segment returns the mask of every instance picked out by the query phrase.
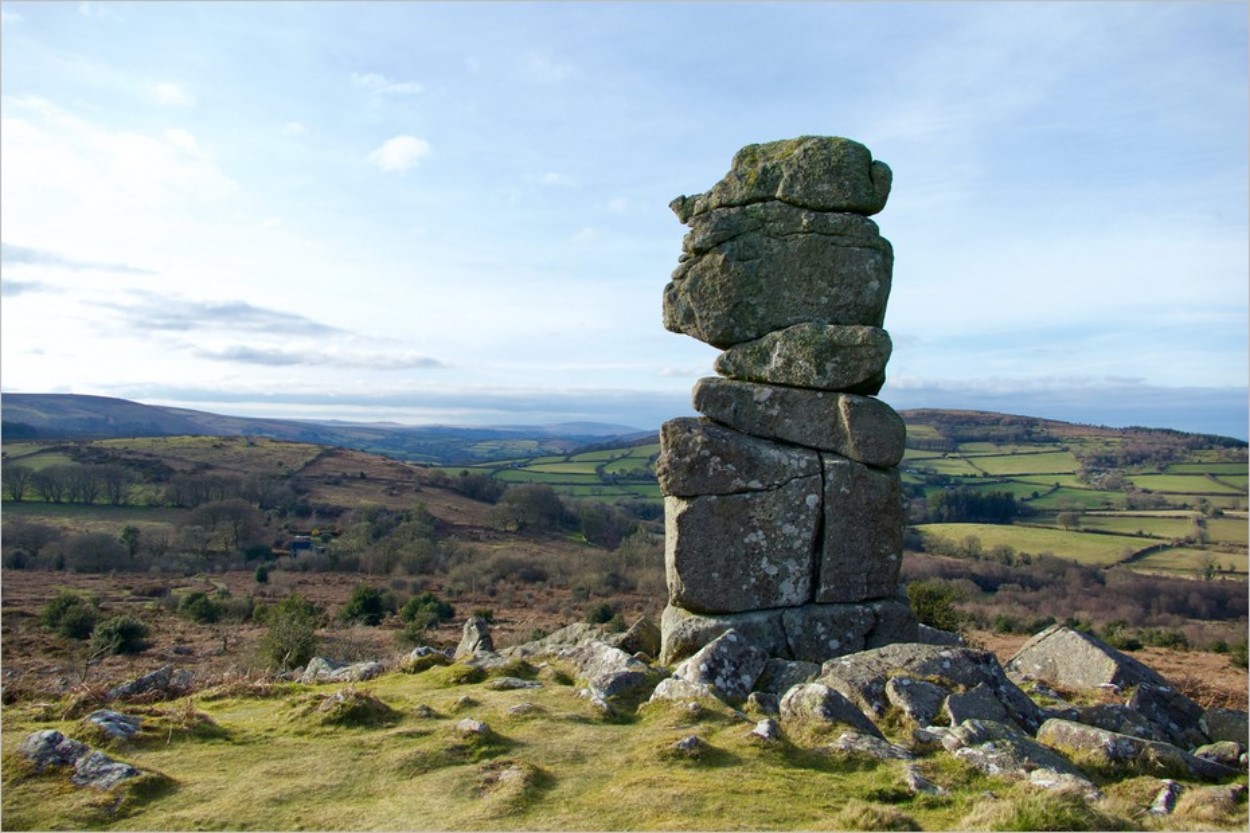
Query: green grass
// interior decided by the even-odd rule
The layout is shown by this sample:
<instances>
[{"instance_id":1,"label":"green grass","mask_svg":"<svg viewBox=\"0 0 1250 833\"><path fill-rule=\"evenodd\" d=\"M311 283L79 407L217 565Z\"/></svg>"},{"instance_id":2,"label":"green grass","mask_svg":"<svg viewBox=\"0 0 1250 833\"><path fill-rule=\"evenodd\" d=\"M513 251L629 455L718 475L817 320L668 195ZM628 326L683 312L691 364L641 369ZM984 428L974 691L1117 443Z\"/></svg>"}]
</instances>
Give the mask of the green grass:
<instances>
[{"instance_id":1,"label":"green grass","mask_svg":"<svg viewBox=\"0 0 1250 833\"><path fill-rule=\"evenodd\" d=\"M1191 533L1194 527L1190 519L1182 518L1150 517L1111 515L1097 515L1085 514L1080 519L1080 527L1087 530L1101 530L1129 535L1141 534L1171 539L1183 537Z\"/></svg>"},{"instance_id":2,"label":"green grass","mask_svg":"<svg viewBox=\"0 0 1250 833\"><path fill-rule=\"evenodd\" d=\"M1206 527L1212 542L1226 542L1248 546L1248 526L1245 520L1230 518L1213 518L1207 520Z\"/></svg>"},{"instance_id":3,"label":"green grass","mask_svg":"<svg viewBox=\"0 0 1250 833\"><path fill-rule=\"evenodd\" d=\"M1200 574L1208 559L1213 559L1215 564L1222 568L1233 567L1236 574L1244 578L1247 572L1247 553L1229 553L1182 547L1175 547L1151 554L1133 562L1132 567L1136 570L1184 575L1195 578Z\"/></svg>"},{"instance_id":4,"label":"green grass","mask_svg":"<svg viewBox=\"0 0 1250 833\"><path fill-rule=\"evenodd\" d=\"M1248 464L1244 462L1189 462L1169 464L1166 468L1166 474L1214 474L1222 477L1226 475L1240 475L1244 478L1248 473Z\"/></svg>"},{"instance_id":5,"label":"green grass","mask_svg":"<svg viewBox=\"0 0 1250 833\"><path fill-rule=\"evenodd\" d=\"M1029 501L1029 506L1041 510L1061 510L1070 508L1089 509L1110 509L1124 505L1125 495L1121 492L1099 491L1087 489L1064 487L1048 493L1045 485L1038 483L1033 486L1044 494L1037 499Z\"/></svg>"},{"instance_id":6,"label":"green grass","mask_svg":"<svg viewBox=\"0 0 1250 833\"><path fill-rule=\"evenodd\" d=\"M921 461L917 461L914 467L920 471L925 471L938 474L976 476L981 473L963 457L951 456L949 457L938 457Z\"/></svg>"},{"instance_id":7,"label":"green grass","mask_svg":"<svg viewBox=\"0 0 1250 833\"><path fill-rule=\"evenodd\" d=\"M1244 490L1222 484L1200 475L1148 474L1133 474L1128 477L1138 489L1148 489L1155 492L1185 494L1244 494Z\"/></svg>"},{"instance_id":8,"label":"green grass","mask_svg":"<svg viewBox=\"0 0 1250 833\"><path fill-rule=\"evenodd\" d=\"M586 474L596 475L596 464L592 462L557 462L551 463L532 464L517 470L528 472L581 475Z\"/></svg>"},{"instance_id":9,"label":"green grass","mask_svg":"<svg viewBox=\"0 0 1250 833\"><path fill-rule=\"evenodd\" d=\"M1009 545L1020 551L1036 554L1049 551L1056 556L1069 559L1083 564L1106 565L1120 561L1126 548L1137 550L1150 543L1141 539L1127 536L1095 534L1044 528L983 524L927 524L916 527L923 537L934 536L961 543L969 534L978 537L984 550L1000 545Z\"/></svg>"},{"instance_id":10,"label":"green grass","mask_svg":"<svg viewBox=\"0 0 1250 833\"><path fill-rule=\"evenodd\" d=\"M497 472L494 476L498 479L510 483L523 483L532 482L553 485L603 485L598 476L594 474L557 473L527 469L508 469Z\"/></svg>"},{"instance_id":11,"label":"green grass","mask_svg":"<svg viewBox=\"0 0 1250 833\"><path fill-rule=\"evenodd\" d=\"M1076 471L1079 467L1074 457L1069 451L1032 454L1016 454L975 458L975 464L991 474L1000 476L1038 474L1070 474Z\"/></svg>"}]
</instances>

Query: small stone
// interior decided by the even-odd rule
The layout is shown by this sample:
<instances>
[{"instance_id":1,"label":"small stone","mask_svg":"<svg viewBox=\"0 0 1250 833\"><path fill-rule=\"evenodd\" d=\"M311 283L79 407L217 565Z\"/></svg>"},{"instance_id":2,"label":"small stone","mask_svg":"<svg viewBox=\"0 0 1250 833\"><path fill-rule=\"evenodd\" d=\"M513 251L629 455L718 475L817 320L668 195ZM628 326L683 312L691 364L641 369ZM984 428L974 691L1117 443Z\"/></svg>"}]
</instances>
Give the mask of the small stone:
<instances>
[{"instance_id":1,"label":"small stone","mask_svg":"<svg viewBox=\"0 0 1250 833\"><path fill-rule=\"evenodd\" d=\"M421 719L431 719L437 717L437 713L433 708L426 704L418 704L412 711L414 717Z\"/></svg>"},{"instance_id":2,"label":"small stone","mask_svg":"<svg viewBox=\"0 0 1250 833\"><path fill-rule=\"evenodd\" d=\"M541 707L533 703L525 702L509 707L506 711L507 714L514 717L526 717L540 714L545 710Z\"/></svg>"},{"instance_id":3,"label":"small stone","mask_svg":"<svg viewBox=\"0 0 1250 833\"><path fill-rule=\"evenodd\" d=\"M779 696L775 693L760 691L755 691L748 695L745 705L745 709L755 711L766 715L777 716L779 713Z\"/></svg>"},{"instance_id":4,"label":"small stone","mask_svg":"<svg viewBox=\"0 0 1250 833\"><path fill-rule=\"evenodd\" d=\"M126 740L139 733L143 719L137 717L129 716L110 710L98 710L86 716L86 720L97 726L110 736L117 739Z\"/></svg>"},{"instance_id":5,"label":"small stone","mask_svg":"<svg viewBox=\"0 0 1250 833\"><path fill-rule=\"evenodd\" d=\"M934 783L924 776L915 764L908 764L904 770L904 782L910 792L915 795L925 794L932 795L946 795L949 791Z\"/></svg>"},{"instance_id":6,"label":"small stone","mask_svg":"<svg viewBox=\"0 0 1250 833\"><path fill-rule=\"evenodd\" d=\"M526 689L539 689L543 688L542 683L515 677L506 676L491 680L486 685L486 689L498 691Z\"/></svg>"},{"instance_id":7,"label":"small stone","mask_svg":"<svg viewBox=\"0 0 1250 833\"><path fill-rule=\"evenodd\" d=\"M88 786L96 789L109 790L123 780L139 776L141 772L132 766L118 762L99 751L93 751L78 760L75 765L75 770L70 779L72 783L78 786Z\"/></svg>"},{"instance_id":8,"label":"small stone","mask_svg":"<svg viewBox=\"0 0 1250 833\"><path fill-rule=\"evenodd\" d=\"M915 757L912 753L900 746L890 743L882 738L857 732L845 732L830 746L835 750L854 753L880 760L910 760Z\"/></svg>"},{"instance_id":9,"label":"small stone","mask_svg":"<svg viewBox=\"0 0 1250 833\"><path fill-rule=\"evenodd\" d=\"M1174 810L1177 801L1184 789L1182 785L1172 779L1163 779L1159 790L1156 794L1148 811L1155 815L1170 815Z\"/></svg>"},{"instance_id":10,"label":"small stone","mask_svg":"<svg viewBox=\"0 0 1250 833\"><path fill-rule=\"evenodd\" d=\"M459 721L455 724L455 730L462 735L467 735L484 736L489 734L490 730L487 724L483 722L469 718L466 718Z\"/></svg>"},{"instance_id":11,"label":"small stone","mask_svg":"<svg viewBox=\"0 0 1250 833\"><path fill-rule=\"evenodd\" d=\"M752 736L756 737L767 742L774 742L780 739L780 728L777 722L770 718L766 718L757 722L751 732Z\"/></svg>"},{"instance_id":12,"label":"small stone","mask_svg":"<svg viewBox=\"0 0 1250 833\"><path fill-rule=\"evenodd\" d=\"M709 747L707 743L697 736L693 735L681 739L673 744L673 748L677 751L689 755L697 755L707 750Z\"/></svg>"}]
</instances>

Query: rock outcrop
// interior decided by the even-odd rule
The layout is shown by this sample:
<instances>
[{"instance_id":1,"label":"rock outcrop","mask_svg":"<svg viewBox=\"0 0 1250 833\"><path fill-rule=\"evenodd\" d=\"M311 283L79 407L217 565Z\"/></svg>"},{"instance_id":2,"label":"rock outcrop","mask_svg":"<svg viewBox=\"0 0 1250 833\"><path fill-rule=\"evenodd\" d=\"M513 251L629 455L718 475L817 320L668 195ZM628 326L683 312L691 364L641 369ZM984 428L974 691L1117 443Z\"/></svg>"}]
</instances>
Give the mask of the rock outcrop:
<instances>
[{"instance_id":1,"label":"rock outcrop","mask_svg":"<svg viewBox=\"0 0 1250 833\"><path fill-rule=\"evenodd\" d=\"M677 268L664 292L664 326L725 350L714 363L718 377L702 379L693 390L694 407L703 417L674 419L663 426L657 471L666 511L666 569L670 605L662 620L661 662L676 663L731 629L773 657L817 663L880 645L918 640L917 623L906 601L896 598L906 507L897 466L904 452L905 426L896 412L873 396L882 386L893 343L882 327L892 279L893 251L869 216L883 209L891 184L891 172L861 144L839 137L805 137L743 148L734 158L730 172L706 194L675 199L670 207L689 228Z\"/></svg>"}]
</instances>

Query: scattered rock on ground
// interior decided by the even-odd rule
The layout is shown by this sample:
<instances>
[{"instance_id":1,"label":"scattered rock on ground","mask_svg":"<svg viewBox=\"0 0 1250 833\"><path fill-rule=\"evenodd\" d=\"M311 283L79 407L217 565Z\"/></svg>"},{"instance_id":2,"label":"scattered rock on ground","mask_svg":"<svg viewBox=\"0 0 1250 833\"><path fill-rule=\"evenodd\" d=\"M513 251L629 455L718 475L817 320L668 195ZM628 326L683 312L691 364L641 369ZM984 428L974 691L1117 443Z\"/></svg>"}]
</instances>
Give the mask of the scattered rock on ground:
<instances>
[{"instance_id":1,"label":"scattered rock on ground","mask_svg":"<svg viewBox=\"0 0 1250 833\"><path fill-rule=\"evenodd\" d=\"M809 683L792 687L782 698L780 706L780 718L788 733L801 732L807 730L826 731L837 725L845 726L871 736L882 737L881 732L856 705L839 692L821 683Z\"/></svg>"},{"instance_id":2,"label":"scattered rock on ground","mask_svg":"<svg viewBox=\"0 0 1250 833\"><path fill-rule=\"evenodd\" d=\"M889 742L882 738L857 732L844 732L830 747L835 750L854 753L870 757L879 760L911 760L915 757L912 753L903 747Z\"/></svg>"},{"instance_id":3,"label":"scattered rock on ground","mask_svg":"<svg viewBox=\"0 0 1250 833\"><path fill-rule=\"evenodd\" d=\"M89 714L85 719L98 727L112 738L123 740L128 739L139 733L143 720L139 717L125 715L111 710L102 709Z\"/></svg>"},{"instance_id":4,"label":"scattered rock on ground","mask_svg":"<svg viewBox=\"0 0 1250 833\"><path fill-rule=\"evenodd\" d=\"M340 683L365 681L379 676L385 669L381 663L374 661L364 661L351 664L321 657L315 657L307 664L298 681L305 684L332 682Z\"/></svg>"},{"instance_id":5,"label":"scattered rock on ground","mask_svg":"<svg viewBox=\"0 0 1250 833\"><path fill-rule=\"evenodd\" d=\"M654 658L659 656L661 647L661 633L659 627L646 616L639 618L626 632L605 637L602 641L631 655L643 654L649 657Z\"/></svg>"},{"instance_id":6,"label":"scattered rock on ground","mask_svg":"<svg viewBox=\"0 0 1250 833\"><path fill-rule=\"evenodd\" d=\"M1239 743L1232 741L1218 741L1213 743L1200 746L1191 751L1194 756L1218 763L1231 768L1236 768L1240 766L1242 757L1246 749Z\"/></svg>"},{"instance_id":7,"label":"scattered rock on ground","mask_svg":"<svg viewBox=\"0 0 1250 833\"><path fill-rule=\"evenodd\" d=\"M906 675L897 675L887 680L884 690L886 698L890 703L898 708L910 719L920 726L929 726L940 713L944 702L949 692L940 686L930 682Z\"/></svg>"},{"instance_id":8,"label":"scattered rock on ground","mask_svg":"<svg viewBox=\"0 0 1250 833\"><path fill-rule=\"evenodd\" d=\"M456 660L470 658L480 653L494 653L494 646L489 624L484 618L477 616L470 616L463 625L462 638L453 655Z\"/></svg>"},{"instance_id":9,"label":"scattered rock on ground","mask_svg":"<svg viewBox=\"0 0 1250 833\"><path fill-rule=\"evenodd\" d=\"M1064 720L1053 719L1046 721L1038 731L1037 740L1048 747L1116 770L1146 774L1168 774L1177 776L1216 780L1237 774L1237 770L1215 762L1196 757L1170 744L1146 740Z\"/></svg>"},{"instance_id":10,"label":"scattered rock on ground","mask_svg":"<svg viewBox=\"0 0 1250 833\"><path fill-rule=\"evenodd\" d=\"M1209 739L1198 726L1204 715L1204 709L1191 699L1172 687L1141 683L1134 690L1126 705L1147 719L1166 735L1166 739L1184 750L1207 743Z\"/></svg>"},{"instance_id":11,"label":"scattered rock on ground","mask_svg":"<svg viewBox=\"0 0 1250 833\"><path fill-rule=\"evenodd\" d=\"M1219 707L1213 707L1205 711L1199 722L1199 727L1211 741L1232 741L1245 745L1250 744L1250 731L1247 712Z\"/></svg>"},{"instance_id":12,"label":"scattered rock on ground","mask_svg":"<svg viewBox=\"0 0 1250 833\"><path fill-rule=\"evenodd\" d=\"M673 676L693 683L711 686L721 698L731 703L741 703L748 696L764 668L768 658L766 653L734 630L730 630L716 638L674 669Z\"/></svg>"},{"instance_id":13,"label":"scattered rock on ground","mask_svg":"<svg viewBox=\"0 0 1250 833\"><path fill-rule=\"evenodd\" d=\"M948 718L950 725L955 726L966 720L974 719L1007 722L1009 717L1003 705L997 698L991 688L983 682L964 692L952 693L946 699L943 705L943 711Z\"/></svg>"},{"instance_id":14,"label":"scattered rock on ground","mask_svg":"<svg viewBox=\"0 0 1250 833\"><path fill-rule=\"evenodd\" d=\"M1182 784L1170 779L1163 779L1160 787L1153 800L1148 812L1155 815L1170 815L1175 808L1176 803L1183 790Z\"/></svg>"}]
</instances>

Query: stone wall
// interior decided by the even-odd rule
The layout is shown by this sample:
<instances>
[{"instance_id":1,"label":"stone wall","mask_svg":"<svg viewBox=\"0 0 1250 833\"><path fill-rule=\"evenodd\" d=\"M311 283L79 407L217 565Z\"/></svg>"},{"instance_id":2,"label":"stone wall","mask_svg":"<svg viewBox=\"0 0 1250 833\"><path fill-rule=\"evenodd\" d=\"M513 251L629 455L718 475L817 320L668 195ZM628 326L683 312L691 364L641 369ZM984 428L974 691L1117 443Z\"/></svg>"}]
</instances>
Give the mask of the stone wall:
<instances>
[{"instance_id":1,"label":"stone wall","mask_svg":"<svg viewBox=\"0 0 1250 833\"><path fill-rule=\"evenodd\" d=\"M883 385L892 342L882 326L892 279L893 250L869 216L883 209L891 186L891 171L859 143L837 137L804 137L742 148L726 176L704 195L677 198L670 207L689 228L677 268L664 292L664 326L725 350L715 361L717 376L700 380L693 390L694 407L704 417L673 419L662 427L658 475L666 510L666 567L669 601L662 623L662 662L671 663L689 655L731 627L776 657L814 662L887 644L917 640L917 623L897 586L906 509L897 466L903 455L905 428L900 416L874 396Z\"/></svg>"}]
</instances>

